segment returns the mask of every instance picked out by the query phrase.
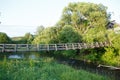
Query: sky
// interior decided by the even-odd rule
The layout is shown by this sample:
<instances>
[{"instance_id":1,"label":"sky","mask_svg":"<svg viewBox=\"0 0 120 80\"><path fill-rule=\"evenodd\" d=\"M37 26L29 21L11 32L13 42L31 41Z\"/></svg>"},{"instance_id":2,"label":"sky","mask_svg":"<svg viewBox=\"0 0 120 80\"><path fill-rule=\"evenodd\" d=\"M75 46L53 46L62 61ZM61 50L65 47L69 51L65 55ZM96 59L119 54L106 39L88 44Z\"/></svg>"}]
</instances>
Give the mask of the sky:
<instances>
[{"instance_id":1,"label":"sky","mask_svg":"<svg viewBox=\"0 0 120 80\"><path fill-rule=\"evenodd\" d=\"M108 12L111 12L112 14L112 20L116 20L117 23L120 23L120 0L0 0L0 23L1 21L0 28L0 32L4 32L7 33L8 36L13 37L18 36L22 36L26 33L29 32L33 34L35 33L38 26L42 25L46 27L55 25L58 20L60 20L63 8L69 4L71 2L88 2L97 3L97 4L101 3L106 6L108 7Z\"/></svg>"}]
</instances>

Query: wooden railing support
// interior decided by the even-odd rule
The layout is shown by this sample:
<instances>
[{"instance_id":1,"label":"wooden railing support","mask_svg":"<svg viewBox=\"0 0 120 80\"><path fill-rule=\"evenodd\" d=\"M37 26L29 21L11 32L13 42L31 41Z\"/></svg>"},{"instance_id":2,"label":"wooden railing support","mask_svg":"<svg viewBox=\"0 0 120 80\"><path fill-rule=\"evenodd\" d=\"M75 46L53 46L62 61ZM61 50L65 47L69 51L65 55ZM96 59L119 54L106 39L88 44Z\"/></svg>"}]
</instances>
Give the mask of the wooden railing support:
<instances>
[{"instance_id":1,"label":"wooden railing support","mask_svg":"<svg viewBox=\"0 0 120 80\"><path fill-rule=\"evenodd\" d=\"M56 50L70 50L81 49L94 48L98 47L96 48L101 47L110 46L109 43L105 42L98 42L100 43L96 42L94 43L89 44L83 43L68 43L62 44L64 43L60 44L39 44L35 45L29 44L0 44L0 47L1 51L0 52L9 52L7 51L11 52L24 51L45 51L46 50L47 51L54 50L58 51Z\"/></svg>"}]
</instances>

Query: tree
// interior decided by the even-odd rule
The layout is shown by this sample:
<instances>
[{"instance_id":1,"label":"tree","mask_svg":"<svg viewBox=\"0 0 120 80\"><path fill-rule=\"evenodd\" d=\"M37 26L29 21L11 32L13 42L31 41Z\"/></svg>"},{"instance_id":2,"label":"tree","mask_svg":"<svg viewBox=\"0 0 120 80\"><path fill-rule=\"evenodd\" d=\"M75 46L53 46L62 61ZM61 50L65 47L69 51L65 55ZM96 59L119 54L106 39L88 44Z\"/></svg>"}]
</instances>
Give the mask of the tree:
<instances>
[{"instance_id":1,"label":"tree","mask_svg":"<svg viewBox=\"0 0 120 80\"><path fill-rule=\"evenodd\" d=\"M23 38L22 40L24 42L22 43L31 44L34 38L34 36L32 34L28 33L26 33Z\"/></svg>"},{"instance_id":2,"label":"tree","mask_svg":"<svg viewBox=\"0 0 120 80\"><path fill-rule=\"evenodd\" d=\"M81 37L74 29L74 28L71 27L73 26L67 25L64 27L63 28L60 32L58 37L61 44L62 43L70 43L77 42L81 42L82 38Z\"/></svg>"},{"instance_id":3,"label":"tree","mask_svg":"<svg viewBox=\"0 0 120 80\"><path fill-rule=\"evenodd\" d=\"M38 25L36 33L37 35L41 34L41 32L45 29L43 25L39 26Z\"/></svg>"},{"instance_id":4,"label":"tree","mask_svg":"<svg viewBox=\"0 0 120 80\"><path fill-rule=\"evenodd\" d=\"M0 43L10 43L11 41L11 40L7 35L6 33L0 32Z\"/></svg>"},{"instance_id":5,"label":"tree","mask_svg":"<svg viewBox=\"0 0 120 80\"><path fill-rule=\"evenodd\" d=\"M66 25L72 25L70 26L75 27L75 29L81 33L85 33L87 32L89 28L96 27L105 27L105 26L109 20L110 19L108 15L106 9L107 11L107 7L101 4L87 3L83 2L79 2L77 3L71 3L66 7L64 8L61 19L57 24L58 25L62 27Z\"/></svg>"},{"instance_id":6,"label":"tree","mask_svg":"<svg viewBox=\"0 0 120 80\"><path fill-rule=\"evenodd\" d=\"M42 43L46 44L51 43L57 43L55 42L59 40L55 40L57 39L57 31L56 27L49 27L45 29L38 35L37 35L33 41L34 44L38 44Z\"/></svg>"}]
</instances>

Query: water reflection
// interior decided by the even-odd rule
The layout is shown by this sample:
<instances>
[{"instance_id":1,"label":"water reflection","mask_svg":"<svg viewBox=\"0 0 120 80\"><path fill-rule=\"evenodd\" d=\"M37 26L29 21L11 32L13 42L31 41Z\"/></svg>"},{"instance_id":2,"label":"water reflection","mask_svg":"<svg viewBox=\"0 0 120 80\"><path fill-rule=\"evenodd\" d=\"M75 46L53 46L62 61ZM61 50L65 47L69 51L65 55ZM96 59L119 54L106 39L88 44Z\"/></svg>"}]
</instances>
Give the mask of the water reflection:
<instances>
[{"instance_id":1,"label":"water reflection","mask_svg":"<svg viewBox=\"0 0 120 80\"><path fill-rule=\"evenodd\" d=\"M0 53L0 59L4 59L5 55L7 59L36 59L40 58L40 53L36 52L20 52L18 53Z\"/></svg>"},{"instance_id":2,"label":"water reflection","mask_svg":"<svg viewBox=\"0 0 120 80\"><path fill-rule=\"evenodd\" d=\"M9 54L8 59L20 59L25 58L23 56L15 55L10 55Z\"/></svg>"}]
</instances>

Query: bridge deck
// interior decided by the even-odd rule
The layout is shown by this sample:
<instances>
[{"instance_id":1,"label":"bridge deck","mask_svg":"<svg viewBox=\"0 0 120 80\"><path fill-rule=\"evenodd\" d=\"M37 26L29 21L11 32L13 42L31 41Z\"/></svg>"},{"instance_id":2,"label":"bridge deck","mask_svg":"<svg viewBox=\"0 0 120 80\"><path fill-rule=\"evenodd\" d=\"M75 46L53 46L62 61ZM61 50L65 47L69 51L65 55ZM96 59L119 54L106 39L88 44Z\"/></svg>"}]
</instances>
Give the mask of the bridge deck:
<instances>
[{"instance_id":1,"label":"bridge deck","mask_svg":"<svg viewBox=\"0 0 120 80\"><path fill-rule=\"evenodd\" d=\"M27 51L46 51L57 50L55 51L60 50L69 50L84 49L91 48L104 47L110 45L106 42L98 42L100 43L96 42L94 43L89 44L83 43L70 43L56 44L36 44L38 45L32 44L0 44L0 52L12 52Z\"/></svg>"}]
</instances>

